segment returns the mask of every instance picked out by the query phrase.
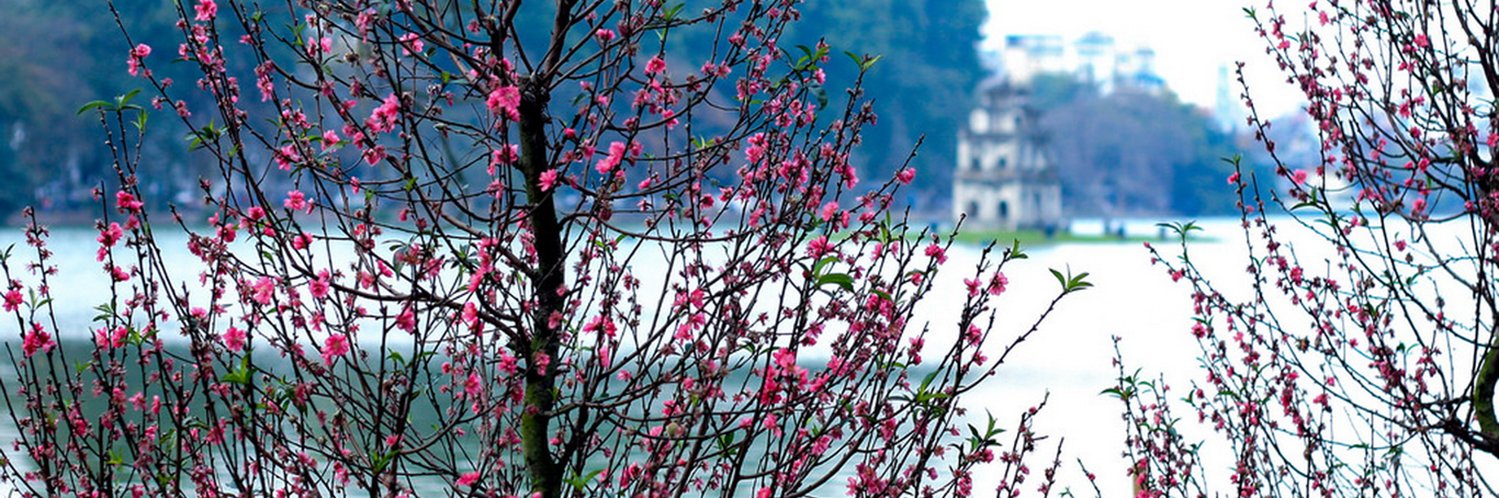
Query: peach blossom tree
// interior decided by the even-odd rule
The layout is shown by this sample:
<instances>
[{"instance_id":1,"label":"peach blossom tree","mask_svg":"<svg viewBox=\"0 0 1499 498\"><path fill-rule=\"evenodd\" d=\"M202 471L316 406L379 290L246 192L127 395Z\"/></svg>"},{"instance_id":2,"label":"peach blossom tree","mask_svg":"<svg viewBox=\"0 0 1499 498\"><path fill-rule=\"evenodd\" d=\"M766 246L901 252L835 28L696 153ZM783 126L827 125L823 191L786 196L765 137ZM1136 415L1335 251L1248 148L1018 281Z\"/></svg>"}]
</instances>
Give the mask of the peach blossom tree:
<instances>
[{"instance_id":1,"label":"peach blossom tree","mask_svg":"<svg viewBox=\"0 0 1499 498\"><path fill-rule=\"evenodd\" d=\"M1325 496L1370 495L1470 496L1495 494L1494 484L1485 474L1499 456L1499 429L1494 406L1499 367L1495 273L1499 250L1498 127L1494 97L1499 89L1499 32L1492 3L1384 0L1322 1L1286 6L1267 3L1260 9L1246 9L1287 82L1302 92L1321 147L1315 163L1285 161L1247 87L1243 98L1251 111L1249 122L1276 167L1273 179L1234 172L1227 183L1239 193L1247 276L1241 284L1200 265L1200 254L1184 243L1180 251L1153 252L1172 277L1191 287L1195 322L1190 331L1200 343L1205 377L1180 393L1185 396L1186 420L1172 418L1172 398L1161 383L1146 384L1126 375L1115 394L1126 400L1136 432L1130 441L1144 495L1204 494L1221 486L1240 496ZM1177 430L1195 420L1217 432L1211 444L1229 448L1233 462L1222 480ZM1177 225L1178 233L1191 232L1195 226Z\"/></svg>"},{"instance_id":2,"label":"peach blossom tree","mask_svg":"<svg viewBox=\"0 0 1499 498\"><path fill-rule=\"evenodd\" d=\"M853 64L862 75L879 59L816 47L779 47L776 40L798 16L796 0L292 1L192 0L179 4L180 45L161 48L131 40L121 68L140 78L145 91L84 106L104 130L119 185L101 188L96 268L58 267L44 226L28 227L29 249L6 255L6 306L22 338L8 358L18 374L3 385L18 432L3 463L5 482L31 496L378 496L799 496L833 490L853 496L967 496L978 467L996 459L1003 489L1048 488L1051 472L1024 485L1039 438L1025 421L1006 446L992 420L969 427L963 399L1038 327L1050 308L1017 335L996 334L994 305L1008 285L1004 267L1025 256L1017 247L977 250L962 302L940 303L947 318L931 322L914 315L947 258L951 235L917 228L889 209L896 191L917 175L911 167L888 179L860 179L849 155L877 116L854 80L844 92L825 90L824 65ZM157 212L136 171L151 160L138 146L149 116L179 120L191 129L187 145L212 158L219 175L201 180L200 202ZM67 274L103 271L110 294L80 345L56 316L69 301ZM152 71L170 62L193 67L199 79L174 82ZM191 262L167 256L173 231L182 231ZM1077 276L1064 279L1055 299L1088 286ZM188 106L185 94L207 95L215 106ZM114 12L129 40L129 13Z\"/></svg>"}]
</instances>

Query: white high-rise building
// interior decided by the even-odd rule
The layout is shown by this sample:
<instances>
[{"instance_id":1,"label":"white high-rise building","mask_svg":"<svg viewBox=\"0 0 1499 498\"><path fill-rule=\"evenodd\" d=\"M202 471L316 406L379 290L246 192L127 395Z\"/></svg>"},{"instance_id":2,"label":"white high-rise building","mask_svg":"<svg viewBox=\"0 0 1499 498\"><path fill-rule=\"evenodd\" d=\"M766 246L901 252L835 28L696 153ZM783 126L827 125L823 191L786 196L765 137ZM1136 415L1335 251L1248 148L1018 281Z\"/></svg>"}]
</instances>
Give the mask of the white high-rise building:
<instances>
[{"instance_id":1,"label":"white high-rise building","mask_svg":"<svg viewBox=\"0 0 1499 498\"><path fill-rule=\"evenodd\" d=\"M1075 74L1079 80L1095 86L1103 93L1107 94L1122 86L1154 93L1164 89L1164 80L1155 73L1154 62L1155 52L1147 47L1139 47L1132 50L1121 49L1112 37L1098 32L1090 32L1068 44L1060 35L1006 35L1001 55L1003 72L1013 84L1025 85L1035 76L1042 73L1056 73Z\"/></svg>"}]
</instances>

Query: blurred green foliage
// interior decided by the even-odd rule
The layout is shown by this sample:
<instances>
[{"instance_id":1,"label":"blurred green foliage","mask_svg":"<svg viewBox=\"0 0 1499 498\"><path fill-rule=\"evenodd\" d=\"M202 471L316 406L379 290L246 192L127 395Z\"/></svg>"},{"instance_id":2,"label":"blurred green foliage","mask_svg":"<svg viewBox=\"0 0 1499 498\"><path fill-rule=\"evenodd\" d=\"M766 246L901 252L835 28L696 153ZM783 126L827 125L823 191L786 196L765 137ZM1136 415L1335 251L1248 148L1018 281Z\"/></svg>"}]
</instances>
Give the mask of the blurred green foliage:
<instances>
[{"instance_id":1,"label":"blurred green foliage","mask_svg":"<svg viewBox=\"0 0 1499 498\"><path fill-rule=\"evenodd\" d=\"M976 84L987 75L979 59L978 45L982 38L980 30L988 15L983 0L814 0L801 6L802 18L791 38L794 43L812 45L821 37L831 45L833 54L851 53L883 56L865 80L866 95L875 100L879 123L866 131L861 174L873 181L885 181L900 167L921 135L926 137L914 165L919 171L913 192L922 205L945 200L950 191L957 150L956 132L971 110ZM840 55L841 62L828 65L829 87L838 88L853 81L857 68Z\"/></svg>"},{"instance_id":2,"label":"blurred green foliage","mask_svg":"<svg viewBox=\"0 0 1499 498\"><path fill-rule=\"evenodd\" d=\"M185 65L173 64L178 37L175 2L152 0L114 0L133 37L127 43L104 1L0 0L0 75L0 136L0 174L11 181L0 183L0 220L13 214L21 205L36 204L60 211L94 209L89 190L114 177L99 127L91 115L79 116L76 111L86 101L109 98L147 85L125 74L125 55L133 43L148 43L156 49L148 61L160 76L175 76L182 87L193 83ZM922 134L928 135L916 165L923 171L914 190L924 197L945 197L956 146L954 132L968 108L973 87L983 74L976 52L986 11L981 0L813 0L799 6L802 18L779 46L814 45L823 37L833 46L833 59L827 66L830 106L838 105L844 95L836 90L852 84L858 68L843 55L843 51L884 56L865 81L866 97L876 100L879 124L866 130L865 145L856 159L868 181L883 181L897 170ZM187 130L170 114L156 111L146 145L155 161L146 167L175 174L140 175L156 199L192 198L196 174L190 174L194 159L180 139ZM702 62L713 33L673 33L667 52L692 69ZM536 47L545 40L551 2L527 2L518 18L526 47Z\"/></svg>"},{"instance_id":3,"label":"blurred green foliage","mask_svg":"<svg viewBox=\"0 0 1499 498\"><path fill-rule=\"evenodd\" d=\"M96 115L77 112L86 101L106 99L147 85L125 73L128 44L104 1L0 0L0 73L7 76L0 79L0 174L7 180L0 183L0 221L28 204L54 210L86 210L94 205L90 190L115 176ZM153 66L166 68L162 76L171 76L176 16L174 3L149 0L115 0L119 10L129 16L134 42L154 44ZM143 146L158 156L151 169L170 170L182 167L186 155L171 119L155 119L151 127L172 128L174 132L153 132ZM182 181L190 189L191 175L162 175Z\"/></svg>"},{"instance_id":4,"label":"blurred green foliage","mask_svg":"<svg viewBox=\"0 0 1499 498\"><path fill-rule=\"evenodd\" d=\"M1235 212L1234 197L1224 180L1234 171L1224 159L1254 147L1243 134L1221 128L1207 111L1177 99L1169 90L1151 91L1122 86L1107 94L1069 74L1042 74L1032 81L1032 104L1037 108L1063 183L1064 204L1072 216L1101 217L1161 214L1196 216Z\"/></svg>"}]
</instances>

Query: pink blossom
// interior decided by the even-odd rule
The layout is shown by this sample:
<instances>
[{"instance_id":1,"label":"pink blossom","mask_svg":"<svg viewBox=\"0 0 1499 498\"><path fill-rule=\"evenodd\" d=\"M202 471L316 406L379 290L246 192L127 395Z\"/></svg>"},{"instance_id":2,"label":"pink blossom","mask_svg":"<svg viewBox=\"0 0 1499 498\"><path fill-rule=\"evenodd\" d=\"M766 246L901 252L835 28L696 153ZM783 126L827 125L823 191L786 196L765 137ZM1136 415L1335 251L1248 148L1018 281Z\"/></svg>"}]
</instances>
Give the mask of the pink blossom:
<instances>
[{"instance_id":1,"label":"pink blossom","mask_svg":"<svg viewBox=\"0 0 1499 498\"><path fill-rule=\"evenodd\" d=\"M139 70L144 58L150 54L152 50L150 46L146 44L138 44L131 50L127 59L127 71L130 76L138 76Z\"/></svg>"},{"instance_id":2,"label":"pink blossom","mask_svg":"<svg viewBox=\"0 0 1499 498\"><path fill-rule=\"evenodd\" d=\"M409 333L413 333L416 326L416 320L414 310L410 305L407 305L395 319L395 325L400 329Z\"/></svg>"},{"instance_id":3,"label":"pink blossom","mask_svg":"<svg viewBox=\"0 0 1499 498\"><path fill-rule=\"evenodd\" d=\"M305 194L300 191L294 190L287 193L287 197L283 204L285 207L294 211L300 211L305 210L310 212L313 206L306 201Z\"/></svg>"},{"instance_id":4,"label":"pink blossom","mask_svg":"<svg viewBox=\"0 0 1499 498\"><path fill-rule=\"evenodd\" d=\"M834 247L828 240L826 236L820 236L809 242L807 250L808 256L815 259L820 258L824 255L834 251Z\"/></svg>"},{"instance_id":5,"label":"pink blossom","mask_svg":"<svg viewBox=\"0 0 1499 498\"><path fill-rule=\"evenodd\" d=\"M324 132L322 136L322 142L321 146L324 151L336 146L341 142L341 139L335 130L329 129Z\"/></svg>"},{"instance_id":6,"label":"pink blossom","mask_svg":"<svg viewBox=\"0 0 1499 498\"><path fill-rule=\"evenodd\" d=\"M218 8L215 0L199 0L198 4L194 6L196 15L194 20L202 22L212 21L216 16Z\"/></svg>"},{"instance_id":7,"label":"pink blossom","mask_svg":"<svg viewBox=\"0 0 1499 498\"><path fill-rule=\"evenodd\" d=\"M356 27L361 34L362 35L369 32L373 26L376 18L376 12L374 8L364 10L360 11L355 21Z\"/></svg>"},{"instance_id":8,"label":"pink blossom","mask_svg":"<svg viewBox=\"0 0 1499 498\"><path fill-rule=\"evenodd\" d=\"M478 312L476 303L468 302L464 306L461 312L460 318L462 322L472 328L475 328L478 324Z\"/></svg>"},{"instance_id":9,"label":"pink blossom","mask_svg":"<svg viewBox=\"0 0 1499 498\"><path fill-rule=\"evenodd\" d=\"M823 221L830 221L837 212L839 207L837 202L829 202L823 206L820 211L820 216Z\"/></svg>"},{"instance_id":10,"label":"pink blossom","mask_svg":"<svg viewBox=\"0 0 1499 498\"><path fill-rule=\"evenodd\" d=\"M699 312L689 315L683 323L679 325L673 337L677 340L684 341L688 341L692 339L694 332L706 325L707 321L707 316L703 313Z\"/></svg>"},{"instance_id":11,"label":"pink blossom","mask_svg":"<svg viewBox=\"0 0 1499 498\"><path fill-rule=\"evenodd\" d=\"M544 352L535 352L532 363L534 365L536 372L541 373L547 372L551 361L551 356Z\"/></svg>"},{"instance_id":12,"label":"pink blossom","mask_svg":"<svg viewBox=\"0 0 1499 498\"><path fill-rule=\"evenodd\" d=\"M96 346L103 349L112 349L120 347L124 345L125 340L128 336L128 329L124 326L117 326L113 329L101 328L95 332L95 338Z\"/></svg>"},{"instance_id":13,"label":"pink blossom","mask_svg":"<svg viewBox=\"0 0 1499 498\"><path fill-rule=\"evenodd\" d=\"M398 119L401 105L400 98L397 94L391 92L382 102L382 104L373 110L370 116L366 121L366 126L376 133L388 132L393 130Z\"/></svg>"},{"instance_id":14,"label":"pink blossom","mask_svg":"<svg viewBox=\"0 0 1499 498\"><path fill-rule=\"evenodd\" d=\"M379 145L366 149L362 154L363 160L369 165L374 166L384 160L387 156L385 148Z\"/></svg>"},{"instance_id":15,"label":"pink blossom","mask_svg":"<svg viewBox=\"0 0 1499 498\"><path fill-rule=\"evenodd\" d=\"M24 299L22 293L16 289L12 289L5 293L3 307L4 311L9 312L13 312L17 310L20 304L22 304Z\"/></svg>"},{"instance_id":16,"label":"pink blossom","mask_svg":"<svg viewBox=\"0 0 1499 498\"><path fill-rule=\"evenodd\" d=\"M116 202L119 209L123 212L137 212L144 207L144 203L139 200L132 194L126 191L122 190L116 193Z\"/></svg>"},{"instance_id":17,"label":"pink blossom","mask_svg":"<svg viewBox=\"0 0 1499 498\"><path fill-rule=\"evenodd\" d=\"M498 86L489 94L486 103L489 110L493 113L511 121L519 121L520 117L518 109L520 102L520 92L518 87L512 86Z\"/></svg>"},{"instance_id":18,"label":"pink blossom","mask_svg":"<svg viewBox=\"0 0 1499 498\"><path fill-rule=\"evenodd\" d=\"M400 41L402 46L402 51L403 55L410 55L414 53L422 53L424 49L424 44L417 33L409 33L400 37Z\"/></svg>"},{"instance_id":19,"label":"pink blossom","mask_svg":"<svg viewBox=\"0 0 1499 498\"><path fill-rule=\"evenodd\" d=\"M652 57L647 63L645 67L645 73L649 75L657 74L663 72L666 68L666 63L659 54Z\"/></svg>"},{"instance_id":20,"label":"pink blossom","mask_svg":"<svg viewBox=\"0 0 1499 498\"><path fill-rule=\"evenodd\" d=\"M610 338L615 338L617 331L617 327L615 323L602 315L597 315L584 326L583 331L597 334L601 334Z\"/></svg>"},{"instance_id":21,"label":"pink blossom","mask_svg":"<svg viewBox=\"0 0 1499 498\"><path fill-rule=\"evenodd\" d=\"M996 272L992 277L988 286L987 292L992 295L1000 295L1006 290L1008 283L1007 277L1001 272Z\"/></svg>"},{"instance_id":22,"label":"pink blossom","mask_svg":"<svg viewBox=\"0 0 1499 498\"><path fill-rule=\"evenodd\" d=\"M309 282L309 292L314 298L321 299L325 298L329 294L330 288L330 275L328 270L324 269L318 273L318 278Z\"/></svg>"},{"instance_id":23,"label":"pink blossom","mask_svg":"<svg viewBox=\"0 0 1499 498\"><path fill-rule=\"evenodd\" d=\"M482 392L482 377L476 372L472 372L467 377L464 383L464 394L471 398L478 397Z\"/></svg>"},{"instance_id":24,"label":"pink blossom","mask_svg":"<svg viewBox=\"0 0 1499 498\"><path fill-rule=\"evenodd\" d=\"M478 482L480 478L480 474L477 472L469 472L461 475L458 479L456 483L459 486L472 486Z\"/></svg>"},{"instance_id":25,"label":"pink blossom","mask_svg":"<svg viewBox=\"0 0 1499 498\"><path fill-rule=\"evenodd\" d=\"M332 49L332 39L329 37L310 38L306 44L306 52L309 57L316 58L329 53Z\"/></svg>"},{"instance_id":26,"label":"pink blossom","mask_svg":"<svg viewBox=\"0 0 1499 498\"><path fill-rule=\"evenodd\" d=\"M325 339L321 356L325 364L331 364L334 358L345 355L350 351L349 338L344 334L333 334Z\"/></svg>"},{"instance_id":27,"label":"pink blossom","mask_svg":"<svg viewBox=\"0 0 1499 498\"><path fill-rule=\"evenodd\" d=\"M541 189L544 193L550 191L554 188L558 178L558 174L556 169L548 169L540 174L540 178L539 178Z\"/></svg>"},{"instance_id":28,"label":"pink blossom","mask_svg":"<svg viewBox=\"0 0 1499 498\"><path fill-rule=\"evenodd\" d=\"M101 230L96 240L100 243L101 247L98 253L98 261L103 261L106 254L106 248L113 247L117 242L123 238L123 230L119 224L112 222L109 226Z\"/></svg>"},{"instance_id":29,"label":"pink blossom","mask_svg":"<svg viewBox=\"0 0 1499 498\"><path fill-rule=\"evenodd\" d=\"M607 174L620 164L627 149L627 145L619 141L615 141L610 144L608 155L596 164L595 169L602 174Z\"/></svg>"},{"instance_id":30,"label":"pink blossom","mask_svg":"<svg viewBox=\"0 0 1499 498\"><path fill-rule=\"evenodd\" d=\"M50 335L38 324L34 323L30 332L23 335L23 350L25 357L30 357L38 351L45 352L50 351L56 344Z\"/></svg>"},{"instance_id":31,"label":"pink blossom","mask_svg":"<svg viewBox=\"0 0 1499 498\"><path fill-rule=\"evenodd\" d=\"M490 174L494 175L494 167L502 165L514 165L518 160L518 147L513 144L506 144L492 151L490 162Z\"/></svg>"},{"instance_id":32,"label":"pink blossom","mask_svg":"<svg viewBox=\"0 0 1499 498\"><path fill-rule=\"evenodd\" d=\"M594 37L598 42L598 43L606 45L616 37L616 33L612 30L606 29L599 29L594 33Z\"/></svg>"},{"instance_id":33,"label":"pink blossom","mask_svg":"<svg viewBox=\"0 0 1499 498\"><path fill-rule=\"evenodd\" d=\"M897 179L903 184L909 185L915 178L916 172L914 168L907 168L897 172Z\"/></svg>"},{"instance_id":34,"label":"pink blossom","mask_svg":"<svg viewBox=\"0 0 1499 498\"><path fill-rule=\"evenodd\" d=\"M252 298L254 302L262 305L266 305L270 303L274 295L275 287L275 280L268 276L262 276L252 286Z\"/></svg>"},{"instance_id":35,"label":"pink blossom","mask_svg":"<svg viewBox=\"0 0 1499 498\"><path fill-rule=\"evenodd\" d=\"M243 331L231 325L221 336L225 349L231 352L238 352L244 349L247 339L247 334Z\"/></svg>"},{"instance_id":36,"label":"pink blossom","mask_svg":"<svg viewBox=\"0 0 1499 498\"><path fill-rule=\"evenodd\" d=\"M288 144L277 149L273 155L273 157L279 168L284 171L289 170L293 164L303 161L301 155L295 144Z\"/></svg>"},{"instance_id":37,"label":"pink blossom","mask_svg":"<svg viewBox=\"0 0 1499 498\"><path fill-rule=\"evenodd\" d=\"M1305 183L1308 177L1308 172L1302 169L1298 169L1293 173L1291 178L1293 183L1297 185L1300 185Z\"/></svg>"},{"instance_id":38,"label":"pink blossom","mask_svg":"<svg viewBox=\"0 0 1499 498\"><path fill-rule=\"evenodd\" d=\"M274 62L266 61L259 65L255 68L256 80L256 88L260 93L262 102L270 101L273 97L274 89L274 84L272 77L275 67Z\"/></svg>"},{"instance_id":39,"label":"pink blossom","mask_svg":"<svg viewBox=\"0 0 1499 498\"><path fill-rule=\"evenodd\" d=\"M944 248L934 243L929 245L925 249L925 255L936 260L940 264L944 264L947 260Z\"/></svg>"}]
</instances>

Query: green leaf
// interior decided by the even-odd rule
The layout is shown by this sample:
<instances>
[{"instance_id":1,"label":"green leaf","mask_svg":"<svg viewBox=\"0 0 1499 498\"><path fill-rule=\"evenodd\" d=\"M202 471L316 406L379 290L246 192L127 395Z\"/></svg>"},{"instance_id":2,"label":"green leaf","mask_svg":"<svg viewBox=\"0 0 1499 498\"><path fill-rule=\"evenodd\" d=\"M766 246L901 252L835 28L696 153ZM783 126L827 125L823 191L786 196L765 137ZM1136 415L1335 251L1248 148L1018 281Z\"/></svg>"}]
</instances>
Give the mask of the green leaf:
<instances>
[{"instance_id":1,"label":"green leaf","mask_svg":"<svg viewBox=\"0 0 1499 498\"><path fill-rule=\"evenodd\" d=\"M685 7L685 3L679 3L669 7L663 11L661 17L668 21L672 21L676 19L680 11Z\"/></svg>"},{"instance_id":2,"label":"green leaf","mask_svg":"<svg viewBox=\"0 0 1499 498\"><path fill-rule=\"evenodd\" d=\"M566 480L568 484L572 485L577 491L583 491L589 482L595 479L598 475L602 473L602 469L595 469L585 476L586 475L576 475Z\"/></svg>"},{"instance_id":3,"label":"green leaf","mask_svg":"<svg viewBox=\"0 0 1499 498\"><path fill-rule=\"evenodd\" d=\"M832 263L838 261L839 258L835 256L827 256L814 263L810 273L815 276L820 275L823 268Z\"/></svg>"},{"instance_id":4,"label":"green leaf","mask_svg":"<svg viewBox=\"0 0 1499 498\"><path fill-rule=\"evenodd\" d=\"M936 378L940 371L934 370L924 377L918 389L919 392L925 392L931 384Z\"/></svg>"},{"instance_id":5,"label":"green leaf","mask_svg":"<svg viewBox=\"0 0 1499 498\"><path fill-rule=\"evenodd\" d=\"M222 380L227 383L239 385L249 385L251 378L249 363L249 354L242 357L240 364L235 370L225 374Z\"/></svg>"},{"instance_id":6,"label":"green leaf","mask_svg":"<svg viewBox=\"0 0 1499 498\"><path fill-rule=\"evenodd\" d=\"M80 107L76 114L81 115L86 112L98 108L111 106L111 103L103 100L96 100L87 103Z\"/></svg>"},{"instance_id":7,"label":"green leaf","mask_svg":"<svg viewBox=\"0 0 1499 498\"><path fill-rule=\"evenodd\" d=\"M379 452L371 449L371 460L373 473L378 474L382 472L393 460L393 452Z\"/></svg>"},{"instance_id":8,"label":"green leaf","mask_svg":"<svg viewBox=\"0 0 1499 498\"><path fill-rule=\"evenodd\" d=\"M1063 293L1070 293L1086 289L1092 287L1092 283L1086 281L1086 278L1089 274L1085 272L1074 275L1069 272L1065 275L1061 272L1054 269L1049 270L1063 288Z\"/></svg>"},{"instance_id":9,"label":"green leaf","mask_svg":"<svg viewBox=\"0 0 1499 498\"><path fill-rule=\"evenodd\" d=\"M128 106L131 100L141 92L141 89L137 88L130 91L125 94L115 98L115 103L118 108L122 109Z\"/></svg>"},{"instance_id":10,"label":"green leaf","mask_svg":"<svg viewBox=\"0 0 1499 498\"><path fill-rule=\"evenodd\" d=\"M1027 259L1028 255L1022 250L1020 241L1018 239L1014 239L1008 256L1012 259Z\"/></svg>"},{"instance_id":11,"label":"green leaf","mask_svg":"<svg viewBox=\"0 0 1499 498\"><path fill-rule=\"evenodd\" d=\"M853 61L855 65L862 65L862 58L858 55L851 51L845 51L844 53L847 57Z\"/></svg>"},{"instance_id":12,"label":"green leaf","mask_svg":"<svg viewBox=\"0 0 1499 498\"><path fill-rule=\"evenodd\" d=\"M852 292L854 289L853 282L853 278L847 274L842 273L824 275L817 278L816 285L819 287L830 284L837 286L846 291Z\"/></svg>"}]
</instances>

